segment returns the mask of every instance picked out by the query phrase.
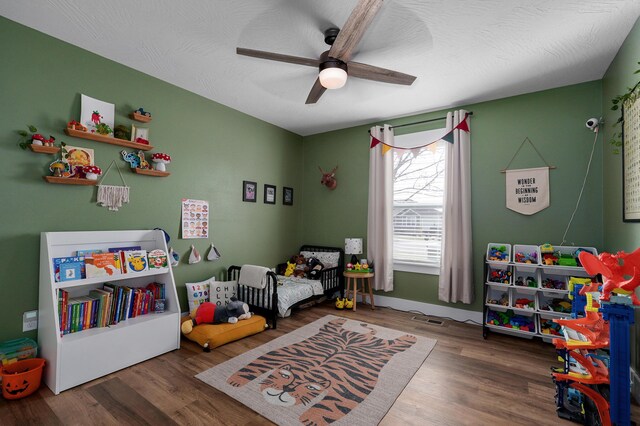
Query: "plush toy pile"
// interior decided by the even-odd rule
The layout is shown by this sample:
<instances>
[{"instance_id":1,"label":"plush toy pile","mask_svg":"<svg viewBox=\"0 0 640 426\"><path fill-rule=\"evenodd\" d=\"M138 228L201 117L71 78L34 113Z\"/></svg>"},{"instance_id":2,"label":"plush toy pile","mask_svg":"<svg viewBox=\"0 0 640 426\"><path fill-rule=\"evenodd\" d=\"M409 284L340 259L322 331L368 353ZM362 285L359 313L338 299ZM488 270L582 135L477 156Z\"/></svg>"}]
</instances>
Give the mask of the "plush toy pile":
<instances>
[{"instance_id":1,"label":"plush toy pile","mask_svg":"<svg viewBox=\"0 0 640 426\"><path fill-rule=\"evenodd\" d=\"M295 277L315 279L320 279L321 271L325 268L321 261L315 257L306 258L303 256L298 254L291 257L291 258L287 263L282 265L284 268L283 275L287 277L291 276Z\"/></svg>"},{"instance_id":2,"label":"plush toy pile","mask_svg":"<svg viewBox=\"0 0 640 426\"><path fill-rule=\"evenodd\" d=\"M181 330L183 334L190 334L194 326L204 324L236 323L240 320L249 319L252 315L247 304L234 297L232 297L226 306L219 306L210 302L205 302L199 305L197 309L193 310L190 315L192 321L186 321L182 323Z\"/></svg>"}]
</instances>

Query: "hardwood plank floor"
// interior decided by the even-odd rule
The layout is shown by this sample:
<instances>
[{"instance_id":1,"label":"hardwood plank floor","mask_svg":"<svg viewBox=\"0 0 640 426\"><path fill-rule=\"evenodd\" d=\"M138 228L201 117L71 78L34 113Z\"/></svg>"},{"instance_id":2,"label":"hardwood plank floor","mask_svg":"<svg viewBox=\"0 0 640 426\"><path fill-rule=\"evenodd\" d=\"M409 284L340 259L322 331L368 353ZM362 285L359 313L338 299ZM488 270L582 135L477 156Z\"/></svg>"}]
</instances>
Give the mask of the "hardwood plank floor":
<instances>
[{"instance_id":1,"label":"hardwood plank floor","mask_svg":"<svg viewBox=\"0 0 640 426\"><path fill-rule=\"evenodd\" d=\"M271 425L269 421L223 393L194 378L196 374L328 314L343 316L436 339L437 345L383 419L380 425L572 425L556 417L554 401L555 390L550 378L550 365L559 366L552 346L537 340L532 341L493 333L484 341L480 327L448 321L442 326L428 325L411 319L414 314L382 308L372 311L362 304L357 312L337 311L328 303L298 311L290 318L278 320L278 330L270 330L221 347L205 354L197 344L183 339L180 349L55 395L44 385L38 392L22 400L10 401L0 400L0 425ZM640 409L632 405L632 418L640 424Z\"/></svg>"}]
</instances>

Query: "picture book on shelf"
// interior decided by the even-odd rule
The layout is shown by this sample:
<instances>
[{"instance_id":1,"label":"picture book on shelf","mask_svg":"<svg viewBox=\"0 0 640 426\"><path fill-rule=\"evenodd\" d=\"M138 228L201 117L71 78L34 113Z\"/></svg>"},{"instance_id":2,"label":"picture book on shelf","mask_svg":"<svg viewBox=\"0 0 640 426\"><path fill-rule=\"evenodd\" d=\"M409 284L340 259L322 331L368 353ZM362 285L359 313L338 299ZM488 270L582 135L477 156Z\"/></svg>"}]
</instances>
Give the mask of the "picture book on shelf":
<instances>
[{"instance_id":1,"label":"picture book on shelf","mask_svg":"<svg viewBox=\"0 0 640 426\"><path fill-rule=\"evenodd\" d=\"M55 280L56 282L76 280L82 279L86 277L85 272L85 264L84 262L85 258L81 256L73 256L69 257L52 258Z\"/></svg>"},{"instance_id":2,"label":"picture book on shelf","mask_svg":"<svg viewBox=\"0 0 640 426\"><path fill-rule=\"evenodd\" d=\"M151 250L148 254L148 265L149 269L167 268L168 266L167 254L163 250L159 249L154 249L156 250Z\"/></svg>"},{"instance_id":3,"label":"picture book on shelf","mask_svg":"<svg viewBox=\"0 0 640 426\"><path fill-rule=\"evenodd\" d=\"M103 276L109 276L120 275L121 273L120 257L118 253L108 253L94 253L92 257L85 257L86 276L87 278Z\"/></svg>"},{"instance_id":4,"label":"picture book on shelf","mask_svg":"<svg viewBox=\"0 0 640 426\"><path fill-rule=\"evenodd\" d=\"M102 253L104 252L100 249L90 249L86 250L77 250L76 252L76 256L82 256L86 258L93 257L91 256L95 253Z\"/></svg>"},{"instance_id":5,"label":"picture book on shelf","mask_svg":"<svg viewBox=\"0 0 640 426\"><path fill-rule=\"evenodd\" d=\"M146 250L133 250L129 251L124 251L123 254L125 261L123 265L123 272L128 274L133 273L138 273L149 270L148 269L147 253Z\"/></svg>"}]
</instances>

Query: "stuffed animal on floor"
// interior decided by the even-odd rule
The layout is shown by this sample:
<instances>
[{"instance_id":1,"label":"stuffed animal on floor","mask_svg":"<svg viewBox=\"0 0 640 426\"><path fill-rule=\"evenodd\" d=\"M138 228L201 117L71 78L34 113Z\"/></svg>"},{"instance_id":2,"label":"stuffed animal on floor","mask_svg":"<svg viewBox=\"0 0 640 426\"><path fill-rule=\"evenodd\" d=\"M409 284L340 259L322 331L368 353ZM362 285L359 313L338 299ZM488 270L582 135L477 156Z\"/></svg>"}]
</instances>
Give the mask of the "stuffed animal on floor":
<instances>
[{"instance_id":1,"label":"stuffed animal on floor","mask_svg":"<svg viewBox=\"0 0 640 426\"><path fill-rule=\"evenodd\" d=\"M190 315L192 321L186 321L182 323L181 330L184 335L191 333L194 326L202 324L236 323L240 320L249 319L252 315L247 304L234 297L232 297L226 306L219 306L210 302L205 302L199 305L197 309L193 310Z\"/></svg>"},{"instance_id":2,"label":"stuffed animal on floor","mask_svg":"<svg viewBox=\"0 0 640 426\"><path fill-rule=\"evenodd\" d=\"M324 266L318 259L314 257L310 257L307 261L307 274L310 279L319 280L320 278L321 272L324 268Z\"/></svg>"},{"instance_id":3,"label":"stuffed animal on floor","mask_svg":"<svg viewBox=\"0 0 640 426\"><path fill-rule=\"evenodd\" d=\"M306 260L304 256L300 255L294 255L292 258L292 262L296 265L292 275L295 277L299 277L304 278L308 269L307 270Z\"/></svg>"}]
</instances>

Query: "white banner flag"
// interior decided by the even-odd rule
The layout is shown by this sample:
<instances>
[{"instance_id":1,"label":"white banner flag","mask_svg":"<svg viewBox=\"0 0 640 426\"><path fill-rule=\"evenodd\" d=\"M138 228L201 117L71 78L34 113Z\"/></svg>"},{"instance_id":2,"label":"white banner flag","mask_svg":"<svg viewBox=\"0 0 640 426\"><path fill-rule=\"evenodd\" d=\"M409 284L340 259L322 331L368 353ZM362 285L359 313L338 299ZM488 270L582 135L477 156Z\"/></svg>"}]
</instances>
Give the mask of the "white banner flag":
<instances>
[{"instance_id":1,"label":"white banner flag","mask_svg":"<svg viewBox=\"0 0 640 426\"><path fill-rule=\"evenodd\" d=\"M548 207L550 202L549 191L549 167L542 167L536 168L512 170L506 170L506 207L512 210L525 215L532 215Z\"/></svg>"}]
</instances>

